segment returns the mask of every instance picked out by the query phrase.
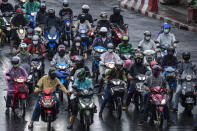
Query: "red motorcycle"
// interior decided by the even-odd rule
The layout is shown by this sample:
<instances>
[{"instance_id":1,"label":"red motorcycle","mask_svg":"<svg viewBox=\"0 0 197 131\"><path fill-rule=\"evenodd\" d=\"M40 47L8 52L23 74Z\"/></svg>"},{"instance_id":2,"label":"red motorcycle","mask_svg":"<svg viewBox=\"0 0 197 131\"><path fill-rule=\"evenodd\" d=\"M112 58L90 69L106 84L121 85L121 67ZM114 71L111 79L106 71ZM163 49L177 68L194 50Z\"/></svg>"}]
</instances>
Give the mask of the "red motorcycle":
<instances>
[{"instance_id":1,"label":"red motorcycle","mask_svg":"<svg viewBox=\"0 0 197 131\"><path fill-rule=\"evenodd\" d=\"M56 107L56 103L57 103L54 95L56 92L49 89L45 89L45 90L41 92L41 96L42 95L40 100L41 108L41 117L42 121L47 122L47 130L50 131L51 129L51 122L55 121L56 119L57 112Z\"/></svg>"},{"instance_id":2,"label":"red motorcycle","mask_svg":"<svg viewBox=\"0 0 197 131\"><path fill-rule=\"evenodd\" d=\"M129 25L125 24L121 26L117 25L118 24L113 24L112 35L114 46L116 47L121 43L123 35L125 35L129 36L128 27L128 26Z\"/></svg>"},{"instance_id":3,"label":"red motorcycle","mask_svg":"<svg viewBox=\"0 0 197 131\"><path fill-rule=\"evenodd\" d=\"M152 105L153 108L155 109L156 119L155 119L157 122L158 127L161 128L163 127L163 123L165 119L166 121L166 114L164 113L164 109L167 104L168 98L168 96L167 96L165 88L158 86L157 86L152 89L151 90L150 101ZM153 118L153 113L152 116Z\"/></svg>"}]
</instances>

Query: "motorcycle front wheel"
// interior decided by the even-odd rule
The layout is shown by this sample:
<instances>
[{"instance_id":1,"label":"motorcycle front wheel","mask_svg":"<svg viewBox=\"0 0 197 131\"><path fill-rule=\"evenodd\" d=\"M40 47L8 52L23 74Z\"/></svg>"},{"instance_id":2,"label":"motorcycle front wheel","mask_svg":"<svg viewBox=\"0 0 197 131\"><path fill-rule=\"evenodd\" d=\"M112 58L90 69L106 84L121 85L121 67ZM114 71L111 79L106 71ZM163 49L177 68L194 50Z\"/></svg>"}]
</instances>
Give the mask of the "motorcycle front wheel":
<instances>
[{"instance_id":1,"label":"motorcycle front wheel","mask_svg":"<svg viewBox=\"0 0 197 131\"><path fill-rule=\"evenodd\" d=\"M122 104L121 99L119 96L114 102L115 118L116 117L118 119L120 119L122 115Z\"/></svg>"},{"instance_id":2,"label":"motorcycle front wheel","mask_svg":"<svg viewBox=\"0 0 197 131\"><path fill-rule=\"evenodd\" d=\"M47 120L48 118L47 127L47 131L51 131L51 115L46 116L48 117Z\"/></svg>"}]
</instances>

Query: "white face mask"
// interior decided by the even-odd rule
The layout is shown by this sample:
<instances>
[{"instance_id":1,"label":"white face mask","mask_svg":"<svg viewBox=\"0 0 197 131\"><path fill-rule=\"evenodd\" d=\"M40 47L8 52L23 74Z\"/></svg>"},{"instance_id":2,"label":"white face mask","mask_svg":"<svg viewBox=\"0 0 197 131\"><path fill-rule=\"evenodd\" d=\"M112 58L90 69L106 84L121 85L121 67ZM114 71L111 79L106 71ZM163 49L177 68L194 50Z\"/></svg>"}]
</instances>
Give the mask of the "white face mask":
<instances>
[{"instance_id":1,"label":"white face mask","mask_svg":"<svg viewBox=\"0 0 197 131\"><path fill-rule=\"evenodd\" d=\"M108 52L111 53L113 52L113 49L108 49Z\"/></svg>"},{"instance_id":2,"label":"white face mask","mask_svg":"<svg viewBox=\"0 0 197 131\"><path fill-rule=\"evenodd\" d=\"M145 40L149 41L151 38L150 36L145 36Z\"/></svg>"},{"instance_id":3,"label":"white face mask","mask_svg":"<svg viewBox=\"0 0 197 131\"><path fill-rule=\"evenodd\" d=\"M80 47L80 43L78 42L74 45L76 45L76 47Z\"/></svg>"},{"instance_id":4,"label":"white face mask","mask_svg":"<svg viewBox=\"0 0 197 131\"><path fill-rule=\"evenodd\" d=\"M36 45L38 44L38 41L33 41L33 44Z\"/></svg>"}]
</instances>

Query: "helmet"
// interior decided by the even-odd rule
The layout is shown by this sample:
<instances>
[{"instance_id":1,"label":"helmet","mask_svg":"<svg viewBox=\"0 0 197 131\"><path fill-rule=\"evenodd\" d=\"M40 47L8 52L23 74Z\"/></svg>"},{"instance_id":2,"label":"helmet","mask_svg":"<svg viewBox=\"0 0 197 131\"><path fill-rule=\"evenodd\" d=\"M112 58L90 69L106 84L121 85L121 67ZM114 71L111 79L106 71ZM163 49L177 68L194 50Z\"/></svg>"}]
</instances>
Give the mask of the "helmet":
<instances>
[{"instance_id":1,"label":"helmet","mask_svg":"<svg viewBox=\"0 0 197 131\"><path fill-rule=\"evenodd\" d=\"M74 40L75 44L75 46L79 47L81 44L81 37L77 36Z\"/></svg>"},{"instance_id":2,"label":"helmet","mask_svg":"<svg viewBox=\"0 0 197 131\"><path fill-rule=\"evenodd\" d=\"M151 69L153 66L159 64L155 61L151 61L150 64Z\"/></svg>"},{"instance_id":3,"label":"helmet","mask_svg":"<svg viewBox=\"0 0 197 131\"><path fill-rule=\"evenodd\" d=\"M85 5L82 6L82 12L84 13L88 13L89 11L89 6L85 4Z\"/></svg>"},{"instance_id":4,"label":"helmet","mask_svg":"<svg viewBox=\"0 0 197 131\"><path fill-rule=\"evenodd\" d=\"M154 65L152 68L152 72L153 76L158 77L162 69L161 66L157 65Z\"/></svg>"},{"instance_id":5,"label":"helmet","mask_svg":"<svg viewBox=\"0 0 197 131\"><path fill-rule=\"evenodd\" d=\"M151 37L151 32L149 31L145 31L144 34L144 39L147 41L149 41Z\"/></svg>"},{"instance_id":6,"label":"helmet","mask_svg":"<svg viewBox=\"0 0 197 131\"><path fill-rule=\"evenodd\" d=\"M67 0L64 0L63 3L63 7L66 8L70 5L69 4Z\"/></svg>"},{"instance_id":7,"label":"helmet","mask_svg":"<svg viewBox=\"0 0 197 131\"><path fill-rule=\"evenodd\" d=\"M117 70L121 70L123 67L123 61L121 60L119 61L117 61L116 64L116 68Z\"/></svg>"},{"instance_id":8,"label":"helmet","mask_svg":"<svg viewBox=\"0 0 197 131\"><path fill-rule=\"evenodd\" d=\"M21 8L18 8L16 11L17 14L22 14L23 12Z\"/></svg>"},{"instance_id":9,"label":"helmet","mask_svg":"<svg viewBox=\"0 0 197 131\"><path fill-rule=\"evenodd\" d=\"M33 29L32 28L28 28L27 31L27 37L30 39L32 39L33 33Z\"/></svg>"},{"instance_id":10,"label":"helmet","mask_svg":"<svg viewBox=\"0 0 197 131\"><path fill-rule=\"evenodd\" d=\"M58 46L58 52L61 57L63 57L65 55L66 51L66 47L65 46L61 44L61 45Z\"/></svg>"},{"instance_id":11,"label":"helmet","mask_svg":"<svg viewBox=\"0 0 197 131\"><path fill-rule=\"evenodd\" d=\"M55 79L56 75L57 75L56 70L55 68L51 67L48 72L48 74L51 79Z\"/></svg>"},{"instance_id":12,"label":"helmet","mask_svg":"<svg viewBox=\"0 0 197 131\"><path fill-rule=\"evenodd\" d=\"M85 67L84 66L84 60L83 56L76 56L75 61L74 59L75 64L78 69L81 68Z\"/></svg>"},{"instance_id":13,"label":"helmet","mask_svg":"<svg viewBox=\"0 0 197 131\"><path fill-rule=\"evenodd\" d=\"M120 8L118 7L114 7L113 9L113 13L116 15L120 15Z\"/></svg>"},{"instance_id":14,"label":"helmet","mask_svg":"<svg viewBox=\"0 0 197 131\"><path fill-rule=\"evenodd\" d=\"M101 12L100 15L101 20L107 20L107 13L105 12Z\"/></svg>"},{"instance_id":15,"label":"helmet","mask_svg":"<svg viewBox=\"0 0 197 131\"><path fill-rule=\"evenodd\" d=\"M33 2L35 0L29 0L29 2Z\"/></svg>"},{"instance_id":16,"label":"helmet","mask_svg":"<svg viewBox=\"0 0 197 131\"><path fill-rule=\"evenodd\" d=\"M138 64L142 64L144 56L140 53L136 53L134 56L135 63Z\"/></svg>"},{"instance_id":17,"label":"helmet","mask_svg":"<svg viewBox=\"0 0 197 131\"><path fill-rule=\"evenodd\" d=\"M125 44L128 44L129 40L129 36L128 35L124 35L122 38L122 42Z\"/></svg>"},{"instance_id":18,"label":"helmet","mask_svg":"<svg viewBox=\"0 0 197 131\"><path fill-rule=\"evenodd\" d=\"M2 0L3 5L4 4L7 4L8 2L8 0Z\"/></svg>"},{"instance_id":19,"label":"helmet","mask_svg":"<svg viewBox=\"0 0 197 131\"><path fill-rule=\"evenodd\" d=\"M27 50L27 44L26 43L22 43L19 45L21 54L25 55Z\"/></svg>"},{"instance_id":20,"label":"helmet","mask_svg":"<svg viewBox=\"0 0 197 131\"><path fill-rule=\"evenodd\" d=\"M114 45L112 43L108 43L107 46L108 52L111 53L112 53L114 49Z\"/></svg>"},{"instance_id":21,"label":"helmet","mask_svg":"<svg viewBox=\"0 0 197 131\"><path fill-rule=\"evenodd\" d=\"M15 56L11 58L11 63L13 67L18 67L20 63L20 58L16 56Z\"/></svg>"},{"instance_id":22,"label":"helmet","mask_svg":"<svg viewBox=\"0 0 197 131\"><path fill-rule=\"evenodd\" d=\"M168 34L169 33L171 28L170 25L171 24L165 23L164 22L163 29L165 34Z\"/></svg>"},{"instance_id":23,"label":"helmet","mask_svg":"<svg viewBox=\"0 0 197 131\"><path fill-rule=\"evenodd\" d=\"M174 55L174 51L175 51L173 47L169 47L167 50L167 54L170 56L173 56Z\"/></svg>"},{"instance_id":24,"label":"helmet","mask_svg":"<svg viewBox=\"0 0 197 131\"><path fill-rule=\"evenodd\" d=\"M86 16L83 12L80 16L80 23L84 23L86 19Z\"/></svg>"},{"instance_id":25,"label":"helmet","mask_svg":"<svg viewBox=\"0 0 197 131\"><path fill-rule=\"evenodd\" d=\"M55 15L55 10L51 8L51 9L48 10L48 13L50 17L54 17Z\"/></svg>"},{"instance_id":26,"label":"helmet","mask_svg":"<svg viewBox=\"0 0 197 131\"><path fill-rule=\"evenodd\" d=\"M106 37L107 35L108 30L107 29L106 27L101 27L100 30L100 34L102 37Z\"/></svg>"},{"instance_id":27,"label":"helmet","mask_svg":"<svg viewBox=\"0 0 197 131\"><path fill-rule=\"evenodd\" d=\"M34 46L38 45L39 40L39 36L37 35L33 35L32 39L33 45L36 45Z\"/></svg>"},{"instance_id":28,"label":"helmet","mask_svg":"<svg viewBox=\"0 0 197 131\"><path fill-rule=\"evenodd\" d=\"M39 27L36 27L34 30L34 34L39 35L41 35L42 31L43 30Z\"/></svg>"},{"instance_id":29,"label":"helmet","mask_svg":"<svg viewBox=\"0 0 197 131\"><path fill-rule=\"evenodd\" d=\"M186 61L190 60L191 55L190 52L187 51L182 53L182 58Z\"/></svg>"},{"instance_id":30,"label":"helmet","mask_svg":"<svg viewBox=\"0 0 197 131\"><path fill-rule=\"evenodd\" d=\"M126 60L125 63L125 67L128 68L129 68L132 63L132 60Z\"/></svg>"},{"instance_id":31,"label":"helmet","mask_svg":"<svg viewBox=\"0 0 197 131\"><path fill-rule=\"evenodd\" d=\"M46 10L46 6L45 2L43 2L40 4L40 8L41 12L45 12Z\"/></svg>"},{"instance_id":32,"label":"helmet","mask_svg":"<svg viewBox=\"0 0 197 131\"><path fill-rule=\"evenodd\" d=\"M86 73L84 68L83 68L81 69L80 69L79 73L77 75L79 81L84 81L86 77Z\"/></svg>"}]
</instances>

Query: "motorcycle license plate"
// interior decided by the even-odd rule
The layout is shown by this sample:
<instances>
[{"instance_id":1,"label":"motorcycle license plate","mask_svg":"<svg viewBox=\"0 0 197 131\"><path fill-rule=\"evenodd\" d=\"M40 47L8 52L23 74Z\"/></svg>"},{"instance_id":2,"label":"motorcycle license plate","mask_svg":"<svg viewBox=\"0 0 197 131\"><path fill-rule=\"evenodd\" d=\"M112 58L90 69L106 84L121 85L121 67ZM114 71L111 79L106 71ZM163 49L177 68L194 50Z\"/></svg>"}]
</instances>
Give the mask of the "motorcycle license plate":
<instances>
[{"instance_id":1,"label":"motorcycle license plate","mask_svg":"<svg viewBox=\"0 0 197 131\"><path fill-rule=\"evenodd\" d=\"M185 103L194 103L193 98L189 97L187 98L186 99Z\"/></svg>"}]
</instances>

